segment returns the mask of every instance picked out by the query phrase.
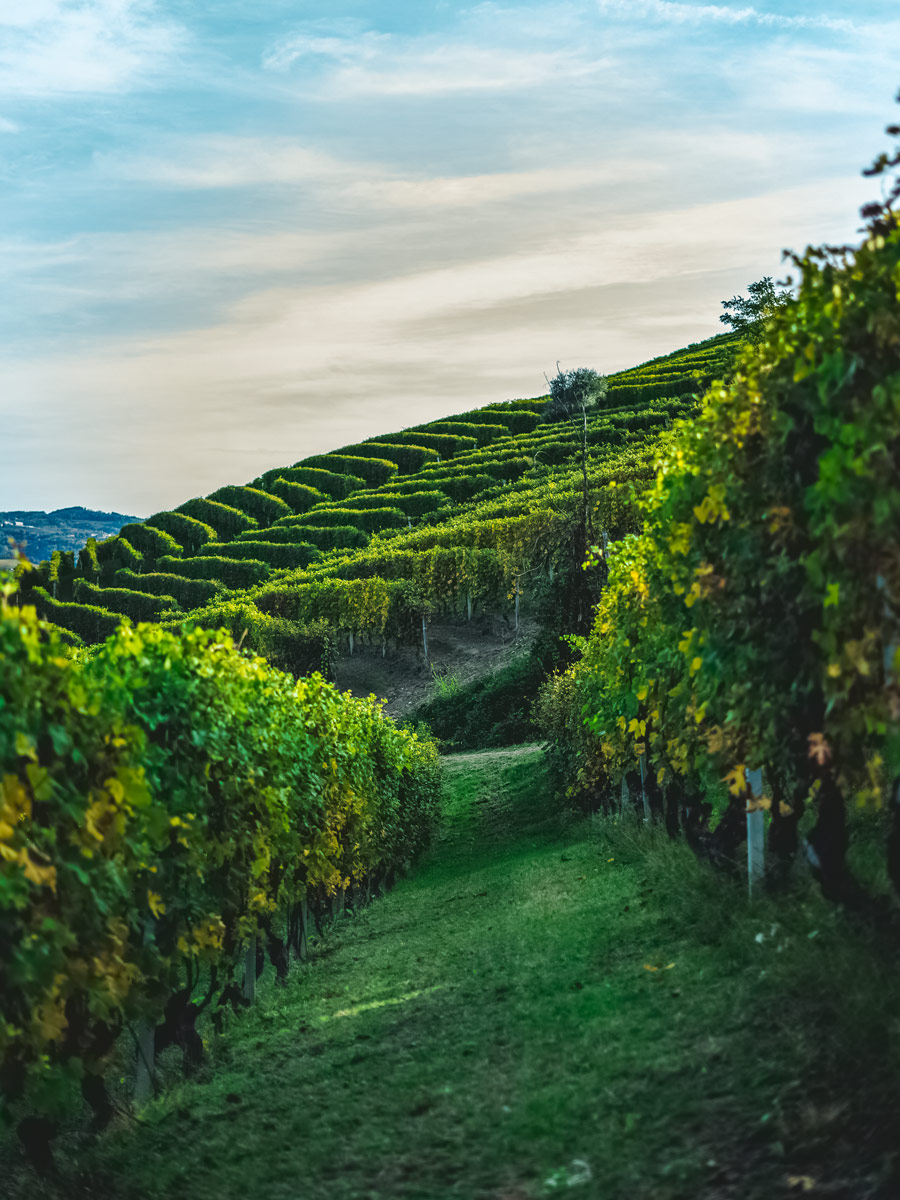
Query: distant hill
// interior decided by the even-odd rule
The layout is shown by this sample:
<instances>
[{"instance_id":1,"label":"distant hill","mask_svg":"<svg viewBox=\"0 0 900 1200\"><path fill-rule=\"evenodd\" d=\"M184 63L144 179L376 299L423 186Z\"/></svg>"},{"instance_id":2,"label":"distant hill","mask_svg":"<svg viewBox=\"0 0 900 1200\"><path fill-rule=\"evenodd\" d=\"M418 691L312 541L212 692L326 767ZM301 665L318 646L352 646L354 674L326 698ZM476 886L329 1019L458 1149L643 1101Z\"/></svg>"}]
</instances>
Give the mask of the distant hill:
<instances>
[{"instance_id":1,"label":"distant hill","mask_svg":"<svg viewBox=\"0 0 900 1200\"><path fill-rule=\"evenodd\" d=\"M28 558L36 563L49 558L54 550L80 550L91 536L99 540L116 535L121 527L140 518L120 513L90 510L80 506L60 508L51 512L21 510L0 512L0 560L9 557L9 538L13 539L24 551Z\"/></svg>"}]
</instances>

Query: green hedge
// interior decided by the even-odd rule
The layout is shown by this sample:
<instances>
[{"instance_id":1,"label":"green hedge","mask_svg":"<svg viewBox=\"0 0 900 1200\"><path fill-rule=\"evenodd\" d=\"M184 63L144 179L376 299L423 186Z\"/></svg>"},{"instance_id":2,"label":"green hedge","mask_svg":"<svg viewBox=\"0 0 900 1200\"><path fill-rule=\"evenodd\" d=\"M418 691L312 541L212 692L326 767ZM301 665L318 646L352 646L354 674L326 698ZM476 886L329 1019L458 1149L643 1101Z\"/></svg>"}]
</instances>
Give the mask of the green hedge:
<instances>
[{"instance_id":1,"label":"green hedge","mask_svg":"<svg viewBox=\"0 0 900 1200\"><path fill-rule=\"evenodd\" d=\"M171 535L188 555L195 553L201 546L217 540L216 530L209 524L180 512L162 511L148 518L145 525L162 530Z\"/></svg>"},{"instance_id":2,"label":"green hedge","mask_svg":"<svg viewBox=\"0 0 900 1200\"><path fill-rule=\"evenodd\" d=\"M270 545L274 543L300 545L304 544L311 545L306 538L305 527L292 522L285 521L265 530L265 542ZM246 544L244 539L240 539L235 545Z\"/></svg>"},{"instance_id":3,"label":"green hedge","mask_svg":"<svg viewBox=\"0 0 900 1200\"><path fill-rule=\"evenodd\" d=\"M270 483L267 490L285 501L293 513L304 513L317 504L327 502L332 498L323 491L305 484L295 482L279 477Z\"/></svg>"},{"instance_id":4,"label":"green hedge","mask_svg":"<svg viewBox=\"0 0 900 1200\"><path fill-rule=\"evenodd\" d=\"M192 579L172 573L155 572L144 574L139 574L127 569L121 569L116 572L114 579L115 585L162 596L171 596L185 609L197 608L208 603L221 591L219 585L213 580Z\"/></svg>"},{"instance_id":5,"label":"green hedge","mask_svg":"<svg viewBox=\"0 0 900 1200\"><path fill-rule=\"evenodd\" d=\"M368 457L334 454L323 454L304 460L304 466L346 473L360 478L371 487L376 487L390 481L398 472L397 464L385 458Z\"/></svg>"},{"instance_id":6,"label":"green hedge","mask_svg":"<svg viewBox=\"0 0 900 1200\"><path fill-rule=\"evenodd\" d=\"M308 541L295 542L263 539L219 544L216 549L220 556L233 559L256 560L266 563L273 568L290 568L305 567L322 556L320 550Z\"/></svg>"},{"instance_id":7,"label":"green hedge","mask_svg":"<svg viewBox=\"0 0 900 1200\"><path fill-rule=\"evenodd\" d=\"M78 572L82 577L94 580L100 579L100 566L97 541L94 537L89 537L84 547L79 551L78 560Z\"/></svg>"},{"instance_id":8,"label":"green hedge","mask_svg":"<svg viewBox=\"0 0 900 1200\"><path fill-rule=\"evenodd\" d=\"M57 601L42 587L33 587L28 594L28 602L33 604L41 618L72 632L88 644L94 644L102 641L116 630L123 620L122 616L94 605Z\"/></svg>"},{"instance_id":9,"label":"green hedge","mask_svg":"<svg viewBox=\"0 0 900 1200\"><path fill-rule=\"evenodd\" d=\"M398 510L410 516L418 516L428 513L432 513L450 504L449 496L441 490L417 490L419 491L381 493L383 492L357 493L352 497L350 504L354 510L379 509L387 507Z\"/></svg>"},{"instance_id":10,"label":"green hedge","mask_svg":"<svg viewBox=\"0 0 900 1200\"><path fill-rule=\"evenodd\" d=\"M182 547L171 534L159 529L140 523L133 523L124 526L120 531L120 537L124 537L146 559L155 560L165 555L180 556L182 552Z\"/></svg>"},{"instance_id":11,"label":"green hedge","mask_svg":"<svg viewBox=\"0 0 900 1200\"><path fill-rule=\"evenodd\" d=\"M339 453L343 456L359 456L363 458L376 457L395 463L400 473L404 475L414 474L427 463L440 461L440 456L437 450L420 445L398 444L381 441L374 441L342 447Z\"/></svg>"},{"instance_id":12,"label":"green hedge","mask_svg":"<svg viewBox=\"0 0 900 1200\"><path fill-rule=\"evenodd\" d=\"M162 558L158 564L164 570L183 575L187 578L196 579L217 580L229 588L243 588L255 585L268 577L271 568L265 563L255 559L239 559L209 555L181 559L173 558Z\"/></svg>"},{"instance_id":13,"label":"green hedge","mask_svg":"<svg viewBox=\"0 0 900 1200\"><path fill-rule=\"evenodd\" d=\"M504 428L504 432L510 434L530 433L542 420L541 414L525 410L507 410L494 408L492 409L479 409L464 413L459 415L459 421L475 424L500 425Z\"/></svg>"},{"instance_id":14,"label":"green hedge","mask_svg":"<svg viewBox=\"0 0 900 1200\"><path fill-rule=\"evenodd\" d=\"M99 564L99 570L104 577L111 576L118 568L128 568L136 571L141 569L143 562L143 556L128 539L119 535L95 544L96 558ZM80 572L85 578L97 579L87 562L83 565L80 558L79 562Z\"/></svg>"},{"instance_id":15,"label":"green hedge","mask_svg":"<svg viewBox=\"0 0 900 1200\"><path fill-rule=\"evenodd\" d=\"M231 505L200 497L190 500L175 510L211 526L221 540L231 540L237 537L243 532L258 528L258 522L252 517Z\"/></svg>"},{"instance_id":16,"label":"green hedge","mask_svg":"<svg viewBox=\"0 0 900 1200\"><path fill-rule=\"evenodd\" d=\"M411 445L427 447L436 451L442 459L452 458L455 454L476 448L479 443L475 437L422 431L405 431L400 433L372 439L369 444Z\"/></svg>"},{"instance_id":17,"label":"green hedge","mask_svg":"<svg viewBox=\"0 0 900 1200\"><path fill-rule=\"evenodd\" d=\"M389 879L425 847L439 810L440 766L434 745L394 725L374 699L356 700L316 676L298 681L237 650L228 634L195 628L172 633L150 624L122 632L82 663L73 659L54 632L40 628L32 610L19 611L0 607L0 776L8 816L0 898L0 1013L0 1119L6 1129L24 1117L75 1118L81 1108L80 1079L101 1081L119 1029L126 1054L138 1021L191 1032L196 1011L184 981L202 978L213 1003L242 979L248 942L277 926L269 914L294 912L302 900L318 910L346 882Z\"/></svg>"},{"instance_id":18,"label":"green hedge","mask_svg":"<svg viewBox=\"0 0 900 1200\"><path fill-rule=\"evenodd\" d=\"M351 497L347 508L316 509L300 517L297 523L303 527L307 524L320 527L339 526L351 524L359 529L371 532L388 528L401 528L407 526L407 518L403 511L395 507L384 507L357 510L349 507L353 502Z\"/></svg>"},{"instance_id":19,"label":"green hedge","mask_svg":"<svg viewBox=\"0 0 900 1200\"><path fill-rule=\"evenodd\" d=\"M112 587L100 587L85 580L77 580L74 589L74 599L79 604L96 606L110 612L120 614L136 622L157 620L161 615L178 608L178 603L172 595L157 595L131 589Z\"/></svg>"},{"instance_id":20,"label":"green hedge","mask_svg":"<svg viewBox=\"0 0 900 1200\"><path fill-rule=\"evenodd\" d=\"M283 499L254 487L233 485L227 485L210 494L207 499L230 505L252 517L262 526L270 525L283 516L290 514L291 510L289 506Z\"/></svg>"},{"instance_id":21,"label":"green hedge","mask_svg":"<svg viewBox=\"0 0 900 1200\"><path fill-rule=\"evenodd\" d=\"M485 445L498 438L508 436L509 432L506 426L498 423L493 424L481 422L476 423L463 418L458 419L448 419L432 423L422 427L421 431L464 436L474 438L478 446Z\"/></svg>"},{"instance_id":22,"label":"green hedge","mask_svg":"<svg viewBox=\"0 0 900 1200\"><path fill-rule=\"evenodd\" d=\"M263 481L280 477L286 481L305 485L321 491L327 497L338 500L346 499L353 491L366 487L366 480L356 475L341 473L325 469L296 465L292 467L268 473L263 477Z\"/></svg>"},{"instance_id":23,"label":"green hedge","mask_svg":"<svg viewBox=\"0 0 900 1200\"><path fill-rule=\"evenodd\" d=\"M312 544L323 551L342 549L353 549L367 546L370 540L369 534L354 525L323 526L301 525L304 540Z\"/></svg>"}]
</instances>

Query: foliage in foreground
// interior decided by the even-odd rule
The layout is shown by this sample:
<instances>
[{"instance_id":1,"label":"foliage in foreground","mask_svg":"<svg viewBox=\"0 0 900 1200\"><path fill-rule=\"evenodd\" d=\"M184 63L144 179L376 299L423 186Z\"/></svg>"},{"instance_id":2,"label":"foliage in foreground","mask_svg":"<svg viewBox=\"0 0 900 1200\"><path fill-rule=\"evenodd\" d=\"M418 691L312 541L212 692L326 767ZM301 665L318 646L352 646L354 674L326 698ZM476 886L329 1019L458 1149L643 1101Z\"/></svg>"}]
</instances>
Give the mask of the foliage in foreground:
<instances>
[{"instance_id":1,"label":"foliage in foreground","mask_svg":"<svg viewBox=\"0 0 900 1200\"><path fill-rule=\"evenodd\" d=\"M729 800L718 829L722 850L732 852L742 835L750 769L765 770L770 847L783 863L793 858L805 809L814 811L810 853L829 896L853 901L856 888L846 869L848 801L874 810L893 800L893 781L900 773L900 487L900 229L895 215L881 209L859 248L811 250L793 260L800 273L797 297L771 317L758 346L747 348L729 386L713 386L697 419L683 424L660 458L655 483L640 500L646 531L624 539L611 555L609 582L581 663L570 677L551 684L543 701L547 726L560 745L578 746L582 788L608 801L612 782L645 760L651 804L677 822L677 807L696 812L710 775L728 782ZM900 888L900 813L895 805L888 845L889 871ZM591 734L580 730L582 712Z\"/></svg>"},{"instance_id":2,"label":"foliage in foreground","mask_svg":"<svg viewBox=\"0 0 900 1200\"><path fill-rule=\"evenodd\" d=\"M228 634L197 629L171 633L155 625L124 626L81 663L70 656L55 630L39 622L33 608L14 609L0 605L0 924L0 1094L6 1117L28 1112L53 1115L71 1107L74 1087L103 1107L102 1066L120 1030L139 1018L175 1029L187 1054L198 1009L191 999L202 976L205 1005L232 982L240 949L262 929L272 945L274 920L307 897L332 893L368 876L382 879L407 863L427 841L437 801L439 764L434 746L393 725L376 702L342 695L316 675L298 681L238 652Z\"/></svg>"}]
</instances>

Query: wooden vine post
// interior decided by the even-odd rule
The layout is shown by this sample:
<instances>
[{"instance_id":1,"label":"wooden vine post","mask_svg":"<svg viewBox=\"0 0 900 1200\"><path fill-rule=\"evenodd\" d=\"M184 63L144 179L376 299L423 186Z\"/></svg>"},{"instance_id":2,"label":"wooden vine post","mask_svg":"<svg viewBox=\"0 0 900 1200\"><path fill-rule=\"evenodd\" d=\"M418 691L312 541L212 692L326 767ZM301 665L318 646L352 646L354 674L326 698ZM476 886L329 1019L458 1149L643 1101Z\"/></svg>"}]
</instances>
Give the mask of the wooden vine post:
<instances>
[{"instance_id":1,"label":"wooden vine post","mask_svg":"<svg viewBox=\"0 0 900 1200\"><path fill-rule=\"evenodd\" d=\"M136 1053L136 1062L134 1100L135 1106L142 1106L152 1097L154 1089L155 1049L155 1026L146 1020L140 1020L135 1031ZM145 946L153 940L153 926L149 920L145 920L143 928L143 939Z\"/></svg>"},{"instance_id":2,"label":"wooden vine post","mask_svg":"<svg viewBox=\"0 0 900 1200\"><path fill-rule=\"evenodd\" d=\"M304 962L308 957L308 900L304 897L300 904L300 922L298 956Z\"/></svg>"},{"instance_id":3,"label":"wooden vine post","mask_svg":"<svg viewBox=\"0 0 900 1200\"><path fill-rule=\"evenodd\" d=\"M425 663L427 664L429 660L428 655L427 628L427 624L424 612L421 619L422 621L422 635Z\"/></svg>"},{"instance_id":4,"label":"wooden vine post","mask_svg":"<svg viewBox=\"0 0 900 1200\"><path fill-rule=\"evenodd\" d=\"M764 810L757 805L762 796L762 770L746 771L748 804L747 819L747 841L748 889L751 898L762 884L765 871L765 848L764 837L765 833Z\"/></svg>"},{"instance_id":5,"label":"wooden vine post","mask_svg":"<svg viewBox=\"0 0 900 1200\"><path fill-rule=\"evenodd\" d=\"M255 1000L256 978L257 940L255 935L250 941L245 953L245 971L242 992L243 998L252 1004Z\"/></svg>"},{"instance_id":6,"label":"wooden vine post","mask_svg":"<svg viewBox=\"0 0 900 1200\"><path fill-rule=\"evenodd\" d=\"M651 822L651 812L645 784L645 754L639 755L639 765L644 822L648 824Z\"/></svg>"}]
</instances>

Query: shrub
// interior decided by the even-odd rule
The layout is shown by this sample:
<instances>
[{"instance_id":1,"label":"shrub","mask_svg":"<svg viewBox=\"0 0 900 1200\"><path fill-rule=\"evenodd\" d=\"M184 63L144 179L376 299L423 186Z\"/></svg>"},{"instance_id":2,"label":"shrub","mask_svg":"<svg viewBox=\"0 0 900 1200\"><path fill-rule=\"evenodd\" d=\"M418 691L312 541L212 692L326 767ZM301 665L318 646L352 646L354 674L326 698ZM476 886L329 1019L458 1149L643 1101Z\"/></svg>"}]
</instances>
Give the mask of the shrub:
<instances>
[{"instance_id":1,"label":"shrub","mask_svg":"<svg viewBox=\"0 0 900 1200\"><path fill-rule=\"evenodd\" d=\"M4 818L0 946L0 1083L5 1121L24 1115L57 1116L79 1103L78 1083L85 1076L101 1077L113 1041L110 1032L138 1021L168 1022L190 1035L195 1012L183 980L203 974L217 992L240 977L246 943L269 924L268 913L289 911L303 899L321 900L349 881L389 877L426 846L438 806L440 770L434 746L395 726L374 700L353 700L316 676L298 681L236 650L229 634L194 628L175 633L150 625L123 628L82 665L70 657L56 634L39 627L33 610L18 611L0 607L0 765Z\"/></svg>"},{"instance_id":2,"label":"shrub","mask_svg":"<svg viewBox=\"0 0 900 1200\"><path fill-rule=\"evenodd\" d=\"M231 543L218 544L217 555L235 559L254 559L265 563L274 568L291 568L304 567L321 556L321 552L310 542L294 542L272 541L266 540L239 541Z\"/></svg>"},{"instance_id":3,"label":"shrub","mask_svg":"<svg viewBox=\"0 0 900 1200\"><path fill-rule=\"evenodd\" d=\"M390 481L398 472L397 464L385 458L363 457L353 455L323 454L304 460L303 465L307 467L318 468L351 474L362 479L371 487L376 487Z\"/></svg>"},{"instance_id":4,"label":"shrub","mask_svg":"<svg viewBox=\"0 0 900 1200\"><path fill-rule=\"evenodd\" d=\"M339 453L346 456L359 456L365 458L376 456L395 463L400 473L406 475L415 473L427 463L439 461L440 457L438 451L421 445L395 444L379 441L374 441L343 447Z\"/></svg>"},{"instance_id":5,"label":"shrub","mask_svg":"<svg viewBox=\"0 0 900 1200\"><path fill-rule=\"evenodd\" d=\"M214 580L192 579L172 573L157 572L144 574L138 574L126 568L116 571L115 582L118 587L126 587L160 596L169 596L174 598L183 609L194 608L206 604L218 594L220 587Z\"/></svg>"},{"instance_id":6,"label":"shrub","mask_svg":"<svg viewBox=\"0 0 900 1200\"><path fill-rule=\"evenodd\" d=\"M252 517L262 526L270 525L281 517L290 514L291 510L289 506L283 499L256 488L245 486L227 485L210 494L208 499L232 506Z\"/></svg>"},{"instance_id":7,"label":"shrub","mask_svg":"<svg viewBox=\"0 0 900 1200\"><path fill-rule=\"evenodd\" d=\"M253 586L268 577L270 569L266 563L255 559L240 559L209 555L178 559L172 558L162 558L158 565L165 571L170 571L192 579L218 580L228 588L244 588Z\"/></svg>"},{"instance_id":8,"label":"shrub","mask_svg":"<svg viewBox=\"0 0 900 1200\"><path fill-rule=\"evenodd\" d=\"M295 527L301 530L304 541L312 544L322 551L341 549L352 549L368 545L370 538L366 532L353 525L338 525L331 527L307 525ZM286 528L294 528L294 526L279 526L279 529Z\"/></svg>"},{"instance_id":9,"label":"shrub","mask_svg":"<svg viewBox=\"0 0 900 1200\"><path fill-rule=\"evenodd\" d=\"M94 605L54 600L44 588L38 586L31 589L29 596L29 602L34 604L39 616L55 625L72 632L88 644L93 644L101 641L115 631L122 622L122 616Z\"/></svg>"},{"instance_id":10,"label":"shrub","mask_svg":"<svg viewBox=\"0 0 900 1200\"><path fill-rule=\"evenodd\" d=\"M293 482L280 477L268 484L268 490L273 494L284 500L289 506L293 513L302 513L307 511L315 505L329 501L329 496L317 489L301 483Z\"/></svg>"},{"instance_id":11,"label":"shrub","mask_svg":"<svg viewBox=\"0 0 900 1200\"><path fill-rule=\"evenodd\" d=\"M451 419L435 422L422 427L422 432L457 435L474 438L478 446L484 445L498 438L508 436L508 430L505 425L498 423L473 422L465 418Z\"/></svg>"},{"instance_id":12,"label":"shrub","mask_svg":"<svg viewBox=\"0 0 900 1200\"><path fill-rule=\"evenodd\" d=\"M262 479L276 478L281 477L286 481L305 485L318 490L337 500L346 499L353 491L366 487L366 480L356 475L346 474L324 469L296 465L293 467L269 473Z\"/></svg>"},{"instance_id":13,"label":"shrub","mask_svg":"<svg viewBox=\"0 0 900 1200\"><path fill-rule=\"evenodd\" d=\"M124 538L147 559L154 560L166 555L177 556L182 555L182 548L172 535L162 530L140 523L132 523L122 527L119 536ZM130 565L125 562L120 565ZM118 559L114 560L119 563Z\"/></svg>"},{"instance_id":14,"label":"shrub","mask_svg":"<svg viewBox=\"0 0 900 1200\"><path fill-rule=\"evenodd\" d=\"M237 537L243 532L257 528L259 523L252 517L231 505L205 498L194 498L179 507L176 511L182 513L206 524L215 530L218 537L224 541L231 540Z\"/></svg>"},{"instance_id":15,"label":"shrub","mask_svg":"<svg viewBox=\"0 0 900 1200\"><path fill-rule=\"evenodd\" d=\"M386 528L400 528L407 525L407 519L403 511L395 507L386 507L357 510L350 508L351 500L346 508L316 509L298 518L297 523L303 527L307 524L319 527L340 526L352 523L356 528L372 532Z\"/></svg>"},{"instance_id":16,"label":"shrub","mask_svg":"<svg viewBox=\"0 0 900 1200\"><path fill-rule=\"evenodd\" d=\"M157 595L125 588L103 588L84 580L78 580L75 584L74 593L76 602L83 605L94 605L110 612L124 615L136 622L156 620L164 613L178 608L177 602L172 595Z\"/></svg>"},{"instance_id":17,"label":"shrub","mask_svg":"<svg viewBox=\"0 0 900 1200\"><path fill-rule=\"evenodd\" d=\"M379 438L371 439L369 444L374 445L384 443L396 445L411 445L427 447L436 451L442 459L452 458L455 454L475 449L479 443L475 437L458 434L443 434L431 431L419 430L421 431L408 431Z\"/></svg>"},{"instance_id":18,"label":"shrub","mask_svg":"<svg viewBox=\"0 0 900 1200\"><path fill-rule=\"evenodd\" d=\"M140 569L143 563L143 556L126 537L117 536L95 544L95 556L99 566L99 571L106 577L112 575L117 569L128 568L136 571ZM83 566L80 559L81 574L95 581L97 577L87 561Z\"/></svg>"},{"instance_id":19,"label":"shrub","mask_svg":"<svg viewBox=\"0 0 900 1200\"><path fill-rule=\"evenodd\" d=\"M163 511L148 518L145 525L165 531L175 539L186 553L193 554L203 545L217 540L216 530L210 525L186 514L179 512Z\"/></svg>"},{"instance_id":20,"label":"shrub","mask_svg":"<svg viewBox=\"0 0 900 1200\"><path fill-rule=\"evenodd\" d=\"M481 409L459 414L458 422L465 422L477 425L484 424L491 426L501 426L505 434L518 434L532 432L541 422L541 414L530 411L520 411L495 408Z\"/></svg>"},{"instance_id":21,"label":"shrub","mask_svg":"<svg viewBox=\"0 0 900 1200\"><path fill-rule=\"evenodd\" d=\"M89 537L84 548L79 551L78 560L78 570L83 577L93 580L100 579L100 565L98 553L98 546L95 538Z\"/></svg>"}]
</instances>

